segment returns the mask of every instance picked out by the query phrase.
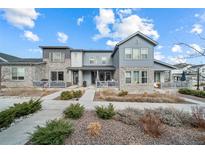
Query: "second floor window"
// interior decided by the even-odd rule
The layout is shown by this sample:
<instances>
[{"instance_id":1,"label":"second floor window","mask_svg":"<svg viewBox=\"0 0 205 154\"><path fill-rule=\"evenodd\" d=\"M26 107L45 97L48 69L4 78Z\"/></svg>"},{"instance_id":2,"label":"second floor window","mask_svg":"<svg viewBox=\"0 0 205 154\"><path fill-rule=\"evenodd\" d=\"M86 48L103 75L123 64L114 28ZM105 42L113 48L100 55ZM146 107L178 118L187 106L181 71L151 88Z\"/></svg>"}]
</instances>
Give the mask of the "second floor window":
<instances>
[{"instance_id":1,"label":"second floor window","mask_svg":"<svg viewBox=\"0 0 205 154\"><path fill-rule=\"evenodd\" d=\"M132 59L132 48L125 48L125 59Z\"/></svg>"},{"instance_id":2,"label":"second floor window","mask_svg":"<svg viewBox=\"0 0 205 154\"><path fill-rule=\"evenodd\" d=\"M106 57L102 57L102 64L106 64L107 62L107 58Z\"/></svg>"},{"instance_id":3,"label":"second floor window","mask_svg":"<svg viewBox=\"0 0 205 154\"><path fill-rule=\"evenodd\" d=\"M93 57L92 56L89 60L89 63L92 64L96 64L96 59Z\"/></svg>"},{"instance_id":4,"label":"second floor window","mask_svg":"<svg viewBox=\"0 0 205 154\"><path fill-rule=\"evenodd\" d=\"M19 67L13 67L12 70L12 80L24 80L25 78L25 68Z\"/></svg>"},{"instance_id":5,"label":"second floor window","mask_svg":"<svg viewBox=\"0 0 205 154\"><path fill-rule=\"evenodd\" d=\"M49 57L51 62L64 62L65 60L65 53L61 52L50 52Z\"/></svg>"},{"instance_id":6,"label":"second floor window","mask_svg":"<svg viewBox=\"0 0 205 154\"><path fill-rule=\"evenodd\" d=\"M148 48L141 48L141 58L143 59L147 59L148 57Z\"/></svg>"},{"instance_id":7,"label":"second floor window","mask_svg":"<svg viewBox=\"0 0 205 154\"><path fill-rule=\"evenodd\" d=\"M140 59L140 49L136 48L134 48L133 51L133 59Z\"/></svg>"}]
</instances>

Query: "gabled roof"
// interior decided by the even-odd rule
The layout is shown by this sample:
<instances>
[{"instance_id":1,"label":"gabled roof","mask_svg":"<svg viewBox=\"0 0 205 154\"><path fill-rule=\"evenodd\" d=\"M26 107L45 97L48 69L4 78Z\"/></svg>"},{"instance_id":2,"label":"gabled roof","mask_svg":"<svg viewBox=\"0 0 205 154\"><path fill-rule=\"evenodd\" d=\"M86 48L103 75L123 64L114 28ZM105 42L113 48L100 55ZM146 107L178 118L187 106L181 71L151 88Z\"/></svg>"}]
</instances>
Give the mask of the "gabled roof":
<instances>
[{"instance_id":1,"label":"gabled roof","mask_svg":"<svg viewBox=\"0 0 205 154\"><path fill-rule=\"evenodd\" d=\"M149 37L138 31L133 34L129 36L123 40L117 43L116 45L118 46L129 40L137 35L141 36L143 38L151 43L156 46L158 43Z\"/></svg>"},{"instance_id":2,"label":"gabled roof","mask_svg":"<svg viewBox=\"0 0 205 154\"><path fill-rule=\"evenodd\" d=\"M202 64L198 65L194 65L189 68L191 69L199 68L205 66L205 64Z\"/></svg>"},{"instance_id":3,"label":"gabled roof","mask_svg":"<svg viewBox=\"0 0 205 154\"><path fill-rule=\"evenodd\" d=\"M157 64L163 65L170 68L175 69L177 68L175 66L161 61L154 59L154 63L159 63Z\"/></svg>"},{"instance_id":4,"label":"gabled roof","mask_svg":"<svg viewBox=\"0 0 205 154\"><path fill-rule=\"evenodd\" d=\"M118 49L118 47L122 44L126 42L132 38L138 35L145 39L146 40L151 43L155 46L159 44L158 43L149 37L138 31L133 34L129 36L123 40L117 43L111 56L113 56Z\"/></svg>"}]
</instances>

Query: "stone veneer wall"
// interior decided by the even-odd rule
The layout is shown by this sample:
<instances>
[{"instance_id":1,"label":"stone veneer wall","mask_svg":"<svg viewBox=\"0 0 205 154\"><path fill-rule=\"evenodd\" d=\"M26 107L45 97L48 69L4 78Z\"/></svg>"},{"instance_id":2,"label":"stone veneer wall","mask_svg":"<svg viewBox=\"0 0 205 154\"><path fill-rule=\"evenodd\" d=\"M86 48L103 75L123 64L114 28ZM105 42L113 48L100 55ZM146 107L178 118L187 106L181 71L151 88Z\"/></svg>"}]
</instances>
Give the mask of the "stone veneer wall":
<instances>
[{"instance_id":1,"label":"stone veneer wall","mask_svg":"<svg viewBox=\"0 0 205 154\"><path fill-rule=\"evenodd\" d=\"M41 64L43 65L30 65L6 66L2 66L2 76L3 80L2 81L2 85L6 86L7 87L33 87L33 81L36 80L40 80L44 78L45 72L45 64ZM12 80L12 67L24 67L25 69L25 76L24 80L18 80L20 81Z\"/></svg>"},{"instance_id":2,"label":"stone veneer wall","mask_svg":"<svg viewBox=\"0 0 205 154\"><path fill-rule=\"evenodd\" d=\"M119 74L120 78L119 85L120 90L127 90L129 92L134 92L132 93L136 92L139 93L148 92L152 92L154 89L154 72L152 68L147 68L131 67L127 68L121 67L119 70ZM147 71L148 77L148 82L144 84L144 83L135 84L133 80L133 75L132 73L131 83L129 84L125 83L125 72L127 71Z\"/></svg>"}]
</instances>

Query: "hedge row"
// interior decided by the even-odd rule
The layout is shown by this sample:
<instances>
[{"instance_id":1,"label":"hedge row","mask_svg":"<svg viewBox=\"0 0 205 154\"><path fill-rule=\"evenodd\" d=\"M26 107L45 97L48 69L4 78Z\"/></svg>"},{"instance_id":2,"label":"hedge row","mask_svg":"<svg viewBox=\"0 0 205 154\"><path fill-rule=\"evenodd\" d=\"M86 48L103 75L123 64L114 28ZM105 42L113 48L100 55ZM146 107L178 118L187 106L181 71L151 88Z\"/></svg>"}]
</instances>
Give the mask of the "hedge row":
<instances>
[{"instance_id":1,"label":"hedge row","mask_svg":"<svg viewBox=\"0 0 205 154\"><path fill-rule=\"evenodd\" d=\"M181 90L180 88L178 92L182 94L190 95L200 97L205 98L205 91L199 90L194 90L186 88L182 88Z\"/></svg>"},{"instance_id":2,"label":"hedge row","mask_svg":"<svg viewBox=\"0 0 205 154\"><path fill-rule=\"evenodd\" d=\"M82 95L82 91L80 90L76 90L78 91L65 91L61 93L60 98L62 100L67 100L75 98L80 98Z\"/></svg>"},{"instance_id":3,"label":"hedge row","mask_svg":"<svg viewBox=\"0 0 205 154\"><path fill-rule=\"evenodd\" d=\"M23 116L31 114L41 109L41 102L38 98L38 100L31 100L33 99L29 100L28 102L24 102L20 104L14 104L14 106L10 107L10 108L0 112L0 128L2 128L9 127L12 122L17 118L19 118Z\"/></svg>"}]
</instances>

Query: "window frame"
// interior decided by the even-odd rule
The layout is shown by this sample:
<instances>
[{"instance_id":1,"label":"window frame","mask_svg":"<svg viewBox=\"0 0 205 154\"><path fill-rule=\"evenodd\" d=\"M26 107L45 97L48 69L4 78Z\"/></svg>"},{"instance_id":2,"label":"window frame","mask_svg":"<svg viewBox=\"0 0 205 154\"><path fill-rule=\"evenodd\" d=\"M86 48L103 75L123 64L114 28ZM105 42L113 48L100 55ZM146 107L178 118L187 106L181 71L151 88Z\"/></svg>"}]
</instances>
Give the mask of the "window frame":
<instances>
[{"instance_id":1,"label":"window frame","mask_svg":"<svg viewBox=\"0 0 205 154\"><path fill-rule=\"evenodd\" d=\"M132 82L132 71L126 71L125 74L125 83L127 84L131 84ZM130 77L127 77L127 73L130 73ZM131 82L127 82L127 79L131 80L129 81Z\"/></svg>"},{"instance_id":2,"label":"window frame","mask_svg":"<svg viewBox=\"0 0 205 154\"><path fill-rule=\"evenodd\" d=\"M143 84L147 84L148 82L148 71L141 71L141 83ZM143 76L143 72L146 72L146 76ZM144 82L145 81L147 82Z\"/></svg>"},{"instance_id":3,"label":"window frame","mask_svg":"<svg viewBox=\"0 0 205 154\"><path fill-rule=\"evenodd\" d=\"M102 57L101 60L103 65L107 64L107 57ZM104 59L104 60L103 61L103 59Z\"/></svg>"},{"instance_id":4,"label":"window frame","mask_svg":"<svg viewBox=\"0 0 205 154\"><path fill-rule=\"evenodd\" d=\"M64 81L64 71L51 71L50 74L51 75L50 78L51 81ZM53 80L52 77L52 73L55 73L56 78L55 76L56 80ZM59 80L59 75L61 72L63 76L62 75L63 80Z\"/></svg>"},{"instance_id":5,"label":"window frame","mask_svg":"<svg viewBox=\"0 0 205 154\"><path fill-rule=\"evenodd\" d=\"M94 65L98 63L97 62L96 57L90 57L89 59L89 63L90 65ZM95 61L93 62L95 63L91 63L91 60Z\"/></svg>"},{"instance_id":6,"label":"window frame","mask_svg":"<svg viewBox=\"0 0 205 154\"><path fill-rule=\"evenodd\" d=\"M24 81L25 79L25 67L12 67L11 70L11 77L12 81ZM23 69L23 76L19 75L18 72L19 74L18 69ZM13 70L16 69L16 73L15 71L16 75L17 76L12 76L14 75ZM14 77L15 77L15 78L14 79Z\"/></svg>"},{"instance_id":7,"label":"window frame","mask_svg":"<svg viewBox=\"0 0 205 154\"><path fill-rule=\"evenodd\" d=\"M135 60L140 60L141 58L141 53L140 48L133 48L132 51L132 59ZM136 51L137 49L139 56L138 54L137 58L134 58L134 51Z\"/></svg>"},{"instance_id":8,"label":"window frame","mask_svg":"<svg viewBox=\"0 0 205 154\"><path fill-rule=\"evenodd\" d=\"M140 71L136 70L136 71L133 71L133 80L135 84L139 84L140 82ZM136 78L136 77L135 75L137 71L138 73L138 77ZM137 79L137 83L136 80L136 79Z\"/></svg>"},{"instance_id":9,"label":"window frame","mask_svg":"<svg viewBox=\"0 0 205 154\"><path fill-rule=\"evenodd\" d=\"M148 48L142 48L141 47L140 52L141 59L148 59L149 51L149 49ZM147 53L146 54L142 54L143 50L145 50L146 49ZM146 57L141 56L143 55L146 55Z\"/></svg>"},{"instance_id":10,"label":"window frame","mask_svg":"<svg viewBox=\"0 0 205 154\"><path fill-rule=\"evenodd\" d=\"M132 54L133 50L132 48L126 48L124 49L125 59L128 60L132 60L133 58L132 59L133 53ZM130 58L127 57L128 54L126 53L127 49L130 49Z\"/></svg>"},{"instance_id":11,"label":"window frame","mask_svg":"<svg viewBox=\"0 0 205 154\"><path fill-rule=\"evenodd\" d=\"M54 52L50 52L49 54L49 58L50 62L57 63L61 63L65 62L65 53L64 52L60 52L56 51ZM56 57L58 57L53 55L58 54L60 54L58 56L60 57L56 58ZM55 57L55 58L54 59L54 57ZM59 59L58 60L58 58L59 58Z\"/></svg>"}]
</instances>

